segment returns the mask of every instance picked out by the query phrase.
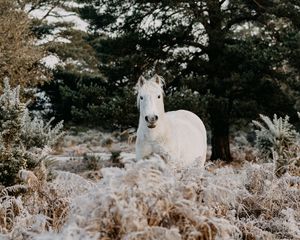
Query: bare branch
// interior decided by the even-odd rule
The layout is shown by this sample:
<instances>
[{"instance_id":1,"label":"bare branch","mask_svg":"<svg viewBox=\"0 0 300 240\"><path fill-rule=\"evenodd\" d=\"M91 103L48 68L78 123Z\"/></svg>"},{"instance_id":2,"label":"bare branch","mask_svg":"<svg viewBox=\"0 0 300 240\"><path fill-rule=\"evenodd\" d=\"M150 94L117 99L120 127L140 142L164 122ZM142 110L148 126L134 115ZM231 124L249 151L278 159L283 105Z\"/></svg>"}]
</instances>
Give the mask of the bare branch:
<instances>
[{"instance_id":1,"label":"bare branch","mask_svg":"<svg viewBox=\"0 0 300 240\"><path fill-rule=\"evenodd\" d=\"M47 18L56 6L52 6L47 12L40 20L43 20Z\"/></svg>"},{"instance_id":2,"label":"bare branch","mask_svg":"<svg viewBox=\"0 0 300 240\"><path fill-rule=\"evenodd\" d=\"M66 14L62 15L62 14L51 13L47 16L60 17L62 18L72 16L77 16L77 14L75 13Z\"/></svg>"},{"instance_id":3,"label":"bare branch","mask_svg":"<svg viewBox=\"0 0 300 240\"><path fill-rule=\"evenodd\" d=\"M259 7L263 9L264 9L266 8L257 1L258 0L253 0L254 3Z\"/></svg>"}]
</instances>

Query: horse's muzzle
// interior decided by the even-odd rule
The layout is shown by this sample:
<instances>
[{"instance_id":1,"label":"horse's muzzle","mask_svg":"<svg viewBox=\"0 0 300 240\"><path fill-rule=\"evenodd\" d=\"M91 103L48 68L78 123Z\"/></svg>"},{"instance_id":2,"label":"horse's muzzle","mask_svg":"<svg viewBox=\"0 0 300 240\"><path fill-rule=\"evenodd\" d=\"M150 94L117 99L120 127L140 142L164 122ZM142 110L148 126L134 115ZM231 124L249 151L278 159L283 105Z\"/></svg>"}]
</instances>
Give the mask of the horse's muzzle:
<instances>
[{"instance_id":1,"label":"horse's muzzle","mask_svg":"<svg viewBox=\"0 0 300 240\"><path fill-rule=\"evenodd\" d=\"M148 128L155 128L156 126L155 122L156 123L158 119L158 116L156 115L147 115L149 116L145 116L145 120L147 123Z\"/></svg>"}]
</instances>

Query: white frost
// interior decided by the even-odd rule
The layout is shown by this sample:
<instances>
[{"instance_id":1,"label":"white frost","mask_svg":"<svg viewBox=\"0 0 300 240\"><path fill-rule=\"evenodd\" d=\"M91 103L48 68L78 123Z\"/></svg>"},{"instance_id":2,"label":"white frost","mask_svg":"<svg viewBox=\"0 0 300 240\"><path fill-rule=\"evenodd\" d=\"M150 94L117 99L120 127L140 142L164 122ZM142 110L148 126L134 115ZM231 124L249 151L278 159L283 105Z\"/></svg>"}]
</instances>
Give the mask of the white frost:
<instances>
[{"instance_id":1,"label":"white frost","mask_svg":"<svg viewBox=\"0 0 300 240\"><path fill-rule=\"evenodd\" d=\"M58 66L56 65L63 64L61 60L55 55L50 55L48 56L47 56L42 59L41 60L42 64L43 64L47 67L51 69L54 69Z\"/></svg>"}]
</instances>

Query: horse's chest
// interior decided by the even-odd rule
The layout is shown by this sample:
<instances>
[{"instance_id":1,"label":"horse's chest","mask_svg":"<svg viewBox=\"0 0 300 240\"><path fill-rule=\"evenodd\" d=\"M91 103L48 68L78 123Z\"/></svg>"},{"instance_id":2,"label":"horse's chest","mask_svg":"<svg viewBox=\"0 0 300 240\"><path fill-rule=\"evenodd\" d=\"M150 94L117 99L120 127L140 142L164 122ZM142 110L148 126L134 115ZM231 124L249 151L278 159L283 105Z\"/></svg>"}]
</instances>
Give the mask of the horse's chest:
<instances>
[{"instance_id":1,"label":"horse's chest","mask_svg":"<svg viewBox=\"0 0 300 240\"><path fill-rule=\"evenodd\" d=\"M166 129L159 129L159 131L143 132L142 129L138 129L137 140L137 146L138 154L141 158L145 157L154 153L163 156L168 156L177 157L177 152L178 148L175 143L174 138L174 136L167 133Z\"/></svg>"},{"instance_id":2,"label":"horse's chest","mask_svg":"<svg viewBox=\"0 0 300 240\"><path fill-rule=\"evenodd\" d=\"M148 153L149 154L155 153L165 157L167 156L174 155L174 150L175 150L172 146L172 145L168 139L164 137L158 137L154 139L147 139L144 144L145 148L145 149Z\"/></svg>"}]
</instances>

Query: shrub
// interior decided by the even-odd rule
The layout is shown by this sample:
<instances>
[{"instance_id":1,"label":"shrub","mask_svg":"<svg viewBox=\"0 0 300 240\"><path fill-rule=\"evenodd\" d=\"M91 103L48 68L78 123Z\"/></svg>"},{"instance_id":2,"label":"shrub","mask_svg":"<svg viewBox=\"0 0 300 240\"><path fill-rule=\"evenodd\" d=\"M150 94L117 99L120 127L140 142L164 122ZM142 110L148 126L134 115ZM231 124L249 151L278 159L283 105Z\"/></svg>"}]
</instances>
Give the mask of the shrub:
<instances>
[{"instance_id":1,"label":"shrub","mask_svg":"<svg viewBox=\"0 0 300 240\"><path fill-rule=\"evenodd\" d=\"M93 185L90 182L77 175L68 172L56 171L53 176L48 176L48 172L42 161L40 165L32 171L22 169L19 173L19 177L22 183L1 189L0 194L0 239L37 239L34 237L42 232L50 231L55 232L59 230L65 222L67 216L69 212L71 200L77 195L83 193ZM51 181L47 181L51 177Z\"/></svg>"},{"instance_id":2,"label":"shrub","mask_svg":"<svg viewBox=\"0 0 300 240\"><path fill-rule=\"evenodd\" d=\"M21 102L19 94L20 89L18 86L12 90L7 80L4 85L3 93L0 97L0 183L6 186L14 184L16 181L16 175L21 169L26 168L30 169L36 166L38 162L45 158L43 151L44 149L53 145L62 135L61 128L62 130L62 121L52 128L50 125L51 121L45 124L41 119L36 118L32 119L28 111L26 103Z\"/></svg>"}]
</instances>

